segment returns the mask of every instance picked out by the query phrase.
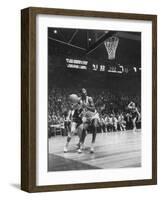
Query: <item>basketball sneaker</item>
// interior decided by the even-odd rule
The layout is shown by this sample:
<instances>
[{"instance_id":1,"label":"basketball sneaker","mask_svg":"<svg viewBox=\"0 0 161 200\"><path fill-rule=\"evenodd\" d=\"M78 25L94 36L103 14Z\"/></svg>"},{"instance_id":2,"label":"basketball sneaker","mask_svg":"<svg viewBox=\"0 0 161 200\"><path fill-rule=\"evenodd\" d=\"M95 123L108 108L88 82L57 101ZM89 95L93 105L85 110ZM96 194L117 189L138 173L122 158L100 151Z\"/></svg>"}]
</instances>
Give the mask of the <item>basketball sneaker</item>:
<instances>
[{"instance_id":1,"label":"basketball sneaker","mask_svg":"<svg viewBox=\"0 0 161 200\"><path fill-rule=\"evenodd\" d=\"M82 151L80 147L77 151L78 153L82 153Z\"/></svg>"},{"instance_id":2,"label":"basketball sneaker","mask_svg":"<svg viewBox=\"0 0 161 200\"><path fill-rule=\"evenodd\" d=\"M68 151L67 147L64 147L64 153L67 153Z\"/></svg>"},{"instance_id":3,"label":"basketball sneaker","mask_svg":"<svg viewBox=\"0 0 161 200\"><path fill-rule=\"evenodd\" d=\"M90 149L90 153L94 153L94 148L93 145Z\"/></svg>"}]
</instances>

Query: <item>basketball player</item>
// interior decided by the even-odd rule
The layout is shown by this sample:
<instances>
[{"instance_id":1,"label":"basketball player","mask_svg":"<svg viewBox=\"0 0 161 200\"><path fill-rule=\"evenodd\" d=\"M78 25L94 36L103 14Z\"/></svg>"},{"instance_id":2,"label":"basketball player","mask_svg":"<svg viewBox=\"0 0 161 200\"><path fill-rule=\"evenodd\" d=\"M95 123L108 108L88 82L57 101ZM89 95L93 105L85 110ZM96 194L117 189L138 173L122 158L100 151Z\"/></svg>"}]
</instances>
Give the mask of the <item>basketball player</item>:
<instances>
[{"instance_id":1,"label":"basketball player","mask_svg":"<svg viewBox=\"0 0 161 200\"><path fill-rule=\"evenodd\" d=\"M99 115L95 108L95 106L92 97L91 97L87 95L87 91L84 87L81 91L81 95L80 102L82 106L83 112L81 114L82 120L82 124L80 126L81 131L82 129L82 133L80 139L80 143L78 151L78 153L81 153L82 151L82 146L83 146L86 135L87 130L91 125L92 137L92 138L90 150L91 153L94 153L94 146L96 138L97 129L99 121Z\"/></svg>"},{"instance_id":2,"label":"basketball player","mask_svg":"<svg viewBox=\"0 0 161 200\"><path fill-rule=\"evenodd\" d=\"M67 139L66 144L64 148L64 153L68 152L68 147L70 142L73 135L77 133L78 137L81 134L81 132L80 134L81 129L79 129L80 124L82 124L82 120L80 116L80 113L81 115L83 109L81 107L79 102L77 103L71 103L71 108L68 112L68 118L67 116L68 125L69 125L68 128ZM70 123L70 126L69 124Z\"/></svg>"},{"instance_id":3,"label":"basketball player","mask_svg":"<svg viewBox=\"0 0 161 200\"><path fill-rule=\"evenodd\" d=\"M136 120L138 119L139 121L140 117L140 114L134 102L131 101L128 105L128 109L129 108L132 120L133 128L134 132L136 129Z\"/></svg>"}]
</instances>

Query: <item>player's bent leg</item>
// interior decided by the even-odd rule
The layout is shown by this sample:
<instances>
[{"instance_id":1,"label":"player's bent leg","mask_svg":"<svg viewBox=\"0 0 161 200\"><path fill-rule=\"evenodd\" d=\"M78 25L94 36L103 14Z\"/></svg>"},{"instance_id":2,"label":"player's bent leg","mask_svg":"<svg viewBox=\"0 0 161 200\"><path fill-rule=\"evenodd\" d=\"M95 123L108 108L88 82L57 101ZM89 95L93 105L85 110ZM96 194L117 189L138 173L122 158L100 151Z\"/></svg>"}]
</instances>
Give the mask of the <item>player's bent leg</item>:
<instances>
[{"instance_id":1,"label":"player's bent leg","mask_svg":"<svg viewBox=\"0 0 161 200\"><path fill-rule=\"evenodd\" d=\"M72 137L68 135L67 138L66 144L64 148L64 153L68 152L68 148L71 138Z\"/></svg>"},{"instance_id":2,"label":"player's bent leg","mask_svg":"<svg viewBox=\"0 0 161 200\"><path fill-rule=\"evenodd\" d=\"M88 124L86 121L84 122L83 123L79 125L78 130L80 139L79 137L79 144L78 153L81 153L84 146L85 136L86 138L87 132Z\"/></svg>"},{"instance_id":3,"label":"player's bent leg","mask_svg":"<svg viewBox=\"0 0 161 200\"><path fill-rule=\"evenodd\" d=\"M71 125L71 131L68 132L67 140L64 148L64 153L68 152L68 150L69 144L73 135L75 134L76 130L77 123L76 122L72 122Z\"/></svg>"},{"instance_id":4,"label":"player's bent leg","mask_svg":"<svg viewBox=\"0 0 161 200\"><path fill-rule=\"evenodd\" d=\"M81 144L84 144L85 138L87 134L87 129L89 125L87 124L89 123L83 123L82 126L83 124L82 132L80 140Z\"/></svg>"},{"instance_id":5,"label":"player's bent leg","mask_svg":"<svg viewBox=\"0 0 161 200\"><path fill-rule=\"evenodd\" d=\"M133 131L136 131L136 117L132 120L133 126Z\"/></svg>"},{"instance_id":6,"label":"player's bent leg","mask_svg":"<svg viewBox=\"0 0 161 200\"><path fill-rule=\"evenodd\" d=\"M79 124L77 127L77 135L79 139L78 143L76 145L79 150L80 147L80 139L82 134L82 130L83 130L82 124Z\"/></svg>"},{"instance_id":7,"label":"player's bent leg","mask_svg":"<svg viewBox=\"0 0 161 200\"><path fill-rule=\"evenodd\" d=\"M98 119L93 119L92 122L92 140L91 144L90 153L94 153L94 146L96 138L97 130L97 128L99 124Z\"/></svg>"},{"instance_id":8,"label":"player's bent leg","mask_svg":"<svg viewBox=\"0 0 161 200\"><path fill-rule=\"evenodd\" d=\"M86 135L86 125L83 123L79 125L78 130L79 138L78 153L82 153L82 149L83 149L84 142Z\"/></svg>"}]
</instances>

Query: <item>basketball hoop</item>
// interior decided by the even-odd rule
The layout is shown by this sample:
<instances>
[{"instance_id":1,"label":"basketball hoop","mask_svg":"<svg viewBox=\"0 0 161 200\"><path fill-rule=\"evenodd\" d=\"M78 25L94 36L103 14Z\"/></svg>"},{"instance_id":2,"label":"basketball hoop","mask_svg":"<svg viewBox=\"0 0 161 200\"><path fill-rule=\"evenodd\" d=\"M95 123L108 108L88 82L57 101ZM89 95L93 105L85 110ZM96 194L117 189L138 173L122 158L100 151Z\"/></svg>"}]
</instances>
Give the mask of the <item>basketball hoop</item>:
<instances>
[{"instance_id":1,"label":"basketball hoop","mask_svg":"<svg viewBox=\"0 0 161 200\"><path fill-rule=\"evenodd\" d=\"M109 38L105 41L104 40L104 44L108 54L108 59L111 60L115 59L116 50L119 42L119 38L115 36L113 36Z\"/></svg>"}]
</instances>

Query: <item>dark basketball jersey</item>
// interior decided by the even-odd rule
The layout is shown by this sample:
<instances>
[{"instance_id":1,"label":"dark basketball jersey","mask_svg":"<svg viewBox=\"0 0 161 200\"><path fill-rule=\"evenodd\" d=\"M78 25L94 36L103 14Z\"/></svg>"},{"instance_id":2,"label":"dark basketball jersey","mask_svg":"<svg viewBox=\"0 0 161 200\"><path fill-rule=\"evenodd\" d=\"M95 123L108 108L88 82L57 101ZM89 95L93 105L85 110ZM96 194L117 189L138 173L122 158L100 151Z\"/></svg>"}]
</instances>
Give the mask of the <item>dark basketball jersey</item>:
<instances>
[{"instance_id":1,"label":"dark basketball jersey","mask_svg":"<svg viewBox=\"0 0 161 200\"><path fill-rule=\"evenodd\" d=\"M82 119L81 114L83 110L84 109L76 109L74 112L72 117L73 121L73 122L80 123L82 122Z\"/></svg>"},{"instance_id":2,"label":"dark basketball jersey","mask_svg":"<svg viewBox=\"0 0 161 200\"><path fill-rule=\"evenodd\" d=\"M133 119L137 117L138 115L136 106L135 108L131 108L130 111L131 114Z\"/></svg>"}]
</instances>

